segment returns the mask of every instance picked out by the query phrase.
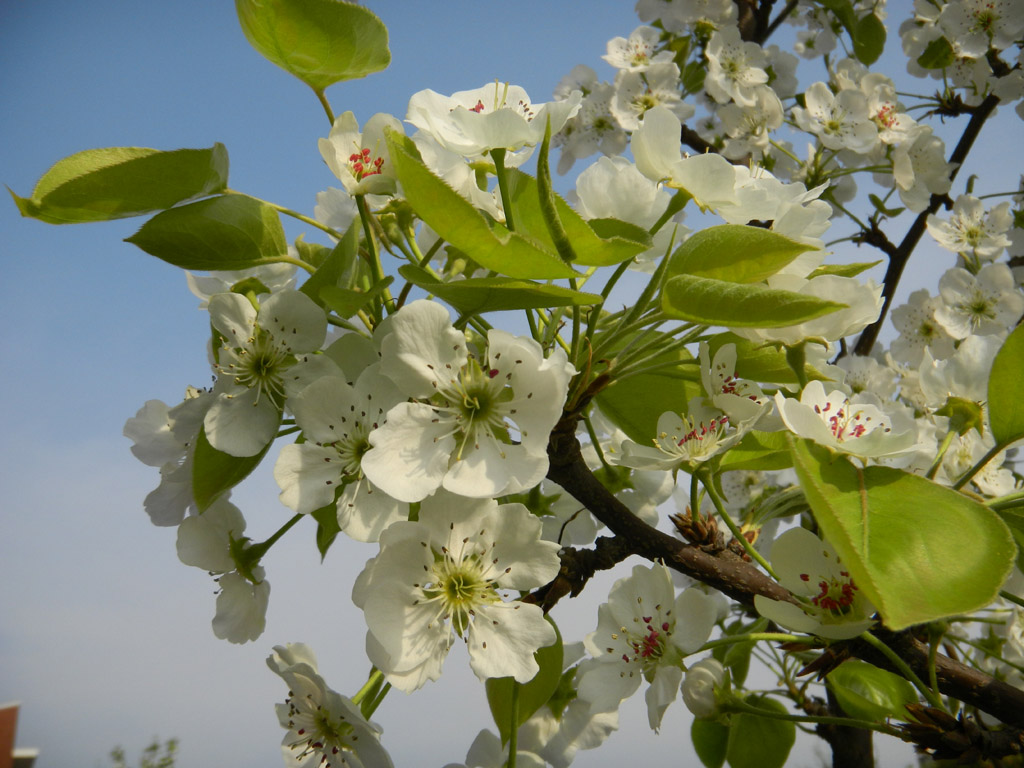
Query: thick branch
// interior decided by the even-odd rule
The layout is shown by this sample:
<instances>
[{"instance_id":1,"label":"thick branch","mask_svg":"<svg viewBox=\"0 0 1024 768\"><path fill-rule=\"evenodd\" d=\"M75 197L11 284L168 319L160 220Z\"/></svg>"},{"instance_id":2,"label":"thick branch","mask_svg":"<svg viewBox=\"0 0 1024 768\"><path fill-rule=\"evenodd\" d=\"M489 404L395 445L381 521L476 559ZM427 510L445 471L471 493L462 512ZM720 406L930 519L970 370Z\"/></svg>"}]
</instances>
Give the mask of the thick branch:
<instances>
[{"instance_id":1,"label":"thick branch","mask_svg":"<svg viewBox=\"0 0 1024 768\"><path fill-rule=\"evenodd\" d=\"M928 216L935 213L946 198L946 195L933 195L927 208L918 215L895 252L884 249L889 256L889 261L883 284L884 303L877 320L863 331L854 349L855 354L864 356L870 354L894 297L895 291L907 262L925 231ZM999 98L991 94L974 109L961 137L948 161L955 166L950 175L950 181L954 179L978 136L984 123L995 110L999 102ZM864 242L873 242L865 238Z\"/></svg>"}]
</instances>

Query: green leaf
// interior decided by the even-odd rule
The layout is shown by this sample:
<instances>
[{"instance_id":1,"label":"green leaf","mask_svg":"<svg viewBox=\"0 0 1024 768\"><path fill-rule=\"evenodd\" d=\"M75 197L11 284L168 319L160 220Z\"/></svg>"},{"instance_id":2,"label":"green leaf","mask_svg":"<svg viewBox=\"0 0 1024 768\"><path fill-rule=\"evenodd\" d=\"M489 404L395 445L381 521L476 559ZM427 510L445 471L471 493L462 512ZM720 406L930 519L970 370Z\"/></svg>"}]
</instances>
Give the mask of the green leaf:
<instances>
[{"instance_id":1,"label":"green leaf","mask_svg":"<svg viewBox=\"0 0 1024 768\"><path fill-rule=\"evenodd\" d=\"M29 198L22 198L11 192L22 215L53 224L78 223L132 217L170 208L179 203L222 192L228 185L228 156L224 146L218 143L209 149L183 149L167 152L145 148L121 147L86 150L60 160L41 177Z\"/></svg>"},{"instance_id":2,"label":"green leaf","mask_svg":"<svg viewBox=\"0 0 1024 768\"><path fill-rule=\"evenodd\" d=\"M855 32L857 20L855 12L851 3L847 0L819 0L820 4L834 15L853 38Z\"/></svg>"},{"instance_id":3,"label":"green leaf","mask_svg":"<svg viewBox=\"0 0 1024 768\"><path fill-rule=\"evenodd\" d=\"M885 466L860 467L807 440L790 438L796 473L822 533L840 557L858 587L877 608L887 626L893 630L957 614L968 613L985 606L994 599L1012 567L1017 550L1006 526L995 512L957 492L918 476Z\"/></svg>"},{"instance_id":4,"label":"green leaf","mask_svg":"<svg viewBox=\"0 0 1024 768\"><path fill-rule=\"evenodd\" d=\"M824 265L816 269L808 275L808 279L823 275L835 275L845 277L854 277L880 264L881 260L880 261L865 263L855 263L839 265Z\"/></svg>"},{"instance_id":5,"label":"green leaf","mask_svg":"<svg viewBox=\"0 0 1024 768\"><path fill-rule=\"evenodd\" d=\"M998 510L997 513L1009 529L1018 550L1017 558L1016 562L1019 569L1024 571L1024 513L1013 509L1007 510Z\"/></svg>"},{"instance_id":6,"label":"green leaf","mask_svg":"<svg viewBox=\"0 0 1024 768\"><path fill-rule=\"evenodd\" d=\"M374 13L356 4L334 0L235 0L236 10L244 35L257 51L270 61L301 80L319 94L334 82L359 78L386 68L390 62L387 28Z\"/></svg>"},{"instance_id":7,"label":"green leaf","mask_svg":"<svg viewBox=\"0 0 1024 768\"><path fill-rule=\"evenodd\" d=\"M796 729L793 722L743 713L739 713L733 716L729 730L726 757L731 768L783 768L795 741ZM789 714L783 704L767 696L751 696L746 699L747 704L780 714Z\"/></svg>"},{"instance_id":8,"label":"green leaf","mask_svg":"<svg viewBox=\"0 0 1024 768\"><path fill-rule=\"evenodd\" d=\"M235 457L214 448L209 442L205 434L205 428L201 428L196 440L192 478L192 493L200 512L204 511L225 492L232 488L246 478L261 461L269 449L270 443L257 454L249 457Z\"/></svg>"},{"instance_id":9,"label":"green leaf","mask_svg":"<svg viewBox=\"0 0 1024 768\"><path fill-rule=\"evenodd\" d=\"M553 645L539 648L535 655L540 668L535 677L525 684L518 684L513 677L491 678L486 681L485 686L488 703L503 744L507 743L511 732L510 725L512 717L512 693L515 686L519 686L518 718L517 729L548 701L557 688L562 677L563 649L561 636L551 616L545 616L546 620L555 628L557 639Z\"/></svg>"},{"instance_id":10,"label":"green leaf","mask_svg":"<svg viewBox=\"0 0 1024 768\"><path fill-rule=\"evenodd\" d=\"M890 208L886 207L886 206L880 197L873 193L869 193L868 197L875 209L880 213L888 217L896 217L906 209L904 207Z\"/></svg>"},{"instance_id":11,"label":"green leaf","mask_svg":"<svg viewBox=\"0 0 1024 768\"><path fill-rule=\"evenodd\" d=\"M699 376L697 367L691 364L658 369L651 372L634 375L613 383L598 393L595 399L602 412L629 437L640 444L649 445L657 433L657 423L660 416L667 411L686 414L689 400L702 394L703 390L695 376ZM692 356L683 348L672 352L664 353L652 361L652 365L677 361L692 360ZM648 334L652 342L658 337L654 334Z\"/></svg>"},{"instance_id":12,"label":"green leaf","mask_svg":"<svg viewBox=\"0 0 1024 768\"><path fill-rule=\"evenodd\" d=\"M587 266L608 266L626 261L648 249L651 244L651 237L641 228L611 219L600 220L601 224L586 221L560 196L549 190L554 200L554 210L571 245L575 264ZM514 207L517 232L535 240L554 253L559 251L547 225L540 201L540 189L537 179L514 169L508 169L508 173L511 199ZM598 235L597 228L603 233Z\"/></svg>"},{"instance_id":13,"label":"green leaf","mask_svg":"<svg viewBox=\"0 0 1024 768\"><path fill-rule=\"evenodd\" d=\"M344 236L330 252L317 269L298 289L304 293L320 306L326 308L327 306L320 294L321 289L326 287L341 288L343 280L351 271L356 258L358 241L359 221L351 225Z\"/></svg>"},{"instance_id":14,"label":"green leaf","mask_svg":"<svg viewBox=\"0 0 1024 768\"><path fill-rule=\"evenodd\" d=\"M764 432L752 430L722 456L719 465L720 471L747 470L775 471L792 467L793 463L786 437L784 432Z\"/></svg>"},{"instance_id":15,"label":"green leaf","mask_svg":"<svg viewBox=\"0 0 1024 768\"><path fill-rule=\"evenodd\" d=\"M555 253L517 232L510 232L499 223L492 223L441 179L430 171L406 146L402 139L389 132L387 139L391 159L407 200L420 218L453 247L461 251L482 267L511 277L535 279L551 279L577 276L576 272Z\"/></svg>"},{"instance_id":16,"label":"green leaf","mask_svg":"<svg viewBox=\"0 0 1024 768\"><path fill-rule=\"evenodd\" d=\"M714 720L699 718L694 718L691 725L691 742L698 757L706 768L720 768L725 762L729 731L729 727Z\"/></svg>"},{"instance_id":17,"label":"green leaf","mask_svg":"<svg viewBox=\"0 0 1024 768\"><path fill-rule=\"evenodd\" d=\"M399 268L400 274L408 281L442 299L463 315L495 311L564 306L585 306L599 303L603 300L600 295L581 292L558 286L510 278L472 278L445 283L438 280L424 270L412 265L404 265Z\"/></svg>"},{"instance_id":18,"label":"green leaf","mask_svg":"<svg viewBox=\"0 0 1024 768\"><path fill-rule=\"evenodd\" d=\"M300 259L315 268L319 268L326 260L333 250L333 249L319 243L305 241L304 234L300 234L295 240L293 245Z\"/></svg>"},{"instance_id":19,"label":"green leaf","mask_svg":"<svg viewBox=\"0 0 1024 768\"><path fill-rule=\"evenodd\" d=\"M955 54L952 46L946 38L940 37L928 43L923 53L916 60L917 64L926 69L941 69L951 66L955 61Z\"/></svg>"},{"instance_id":20,"label":"green leaf","mask_svg":"<svg viewBox=\"0 0 1024 768\"><path fill-rule=\"evenodd\" d=\"M394 280L394 276L388 275L375 284L366 292L327 285L320 289L320 297L326 307L342 318L349 318L382 294Z\"/></svg>"},{"instance_id":21,"label":"green leaf","mask_svg":"<svg viewBox=\"0 0 1024 768\"><path fill-rule=\"evenodd\" d=\"M845 714L850 717L870 721L883 721L890 717L907 719L906 704L918 703L918 696L912 684L902 677L860 660L849 659L828 674L826 678L827 683Z\"/></svg>"},{"instance_id":22,"label":"green leaf","mask_svg":"<svg viewBox=\"0 0 1024 768\"><path fill-rule=\"evenodd\" d=\"M1024 325L1018 325L1005 341L993 361L988 386L988 401L991 431L998 445L1006 446L1024 436L1024 347Z\"/></svg>"},{"instance_id":23,"label":"green leaf","mask_svg":"<svg viewBox=\"0 0 1024 768\"><path fill-rule=\"evenodd\" d=\"M287 243L277 212L265 203L240 194L232 194L212 198L168 210L154 216L126 241L134 244L147 253L181 268L192 270L238 270L276 261L287 252Z\"/></svg>"},{"instance_id":24,"label":"green leaf","mask_svg":"<svg viewBox=\"0 0 1024 768\"><path fill-rule=\"evenodd\" d=\"M818 249L761 227L730 224L724 224L698 231L690 237L672 254L667 269L667 278L685 274L736 283L755 283L775 274L802 253Z\"/></svg>"},{"instance_id":25,"label":"green leaf","mask_svg":"<svg viewBox=\"0 0 1024 768\"><path fill-rule=\"evenodd\" d=\"M852 37L855 57L864 64L869 66L878 60L884 49L886 38L886 29L884 23L873 13L868 13L857 21Z\"/></svg>"},{"instance_id":26,"label":"green leaf","mask_svg":"<svg viewBox=\"0 0 1024 768\"><path fill-rule=\"evenodd\" d=\"M326 556L327 552L341 530L337 518L338 513L337 502L334 501L310 513L317 522L316 542L322 561ZM343 489L341 485L338 490L339 495Z\"/></svg>"},{"instance_id":27,"label":"green leaf","mask_svg":"<svg viewBox=\"0 0 1024 768\"><path fill-rule=\"evenodd\" d=\"M737 687L742 687L748 673L752 652L756 643L752 641L730 644L724 656L723 665L730 670L730 677Z\"/></svg>"},{"instance_id":28,"label":"green leaf","mask_svg":"<svg viewBox=\"0 0 1024 768\"><path fill-rule=\"evenodd\" d=\"M769 328L790 326L816 318L846 307L847 305L789 291L768 288L757 284L743 284L689 275L678 275L667 280L662 293L662 309L669 316L697 323L720 326Z\"/></svg>"}]
</instances>

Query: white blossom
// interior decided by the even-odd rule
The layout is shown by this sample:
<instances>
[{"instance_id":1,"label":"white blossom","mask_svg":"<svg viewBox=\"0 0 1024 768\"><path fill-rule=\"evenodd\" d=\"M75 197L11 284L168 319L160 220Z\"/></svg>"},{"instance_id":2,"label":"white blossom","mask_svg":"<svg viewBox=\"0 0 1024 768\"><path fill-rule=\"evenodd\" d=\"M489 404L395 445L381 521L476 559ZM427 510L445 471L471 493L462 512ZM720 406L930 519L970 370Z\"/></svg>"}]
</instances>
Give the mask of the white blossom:
<instances>
[{"instance_id":1,"label":"white blossom","mask_svg":"<svg viewBox=\"0 0 1024 768\"><path fill-rule=\"evenodd\" d=\"M418 522L397 522L380 536L380 554L369 562L353 588L353 601L364 611L369 631L366 651L395 687L409 692L440 676L442 664L453 641L460 636L468 643L472 669L480 679L510 676L523 684L533 678L539 669L533 654L538 648L554 643L557 636L538 605L503 600L500 591L533 589L552 581L560 567L557 544L541 540L541 521L520 504L499 505L492 499L471 500L440 491L422 502Z\"/></svg>"}]
</instances>

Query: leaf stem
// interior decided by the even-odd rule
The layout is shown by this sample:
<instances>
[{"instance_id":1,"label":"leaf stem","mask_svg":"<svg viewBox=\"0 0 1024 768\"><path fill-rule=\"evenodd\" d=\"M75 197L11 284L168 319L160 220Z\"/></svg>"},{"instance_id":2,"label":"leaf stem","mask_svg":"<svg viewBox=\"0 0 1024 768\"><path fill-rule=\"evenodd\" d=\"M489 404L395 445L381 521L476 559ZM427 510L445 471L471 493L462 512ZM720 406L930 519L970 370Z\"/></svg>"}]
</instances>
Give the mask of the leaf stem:
<instances>
[{"instance_id":1,"label":"leaf stem","mask_svg":"<svg viewBox=\"0 0 1024 768\"><path fill-rule=\"evenodd\" d=\"M714 486L713 478L706 467L701 467L695 474L699 477L719 515L724 521L734 537L743 547L747 554L755 561L774 579L779 580L772 567L744 536L725 508L723 503Z\"/></svg>"}]
</instances>

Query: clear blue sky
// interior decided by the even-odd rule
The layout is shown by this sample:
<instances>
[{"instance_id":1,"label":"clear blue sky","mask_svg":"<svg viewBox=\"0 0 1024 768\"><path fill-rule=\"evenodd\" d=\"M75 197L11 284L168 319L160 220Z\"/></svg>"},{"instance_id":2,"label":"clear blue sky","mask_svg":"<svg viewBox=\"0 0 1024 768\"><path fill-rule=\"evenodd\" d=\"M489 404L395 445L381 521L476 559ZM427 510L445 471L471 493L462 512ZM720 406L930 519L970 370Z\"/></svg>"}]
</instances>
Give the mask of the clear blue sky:
<instances>
[{"instance_id":1,"label":"clear blue sky","mask_svg":"<svg viewBox=\"0 0 1024 768\"><path fill-rule=\"evenodd\" d=\"M0 448L0 699L23 702L18 745L40 747L39 768L107 766L107 752L122 743L133 758L152 735L181 738L181 768L223 766L277 767L281 734L272 708L286 690L263 663L273 644L304 640L316 649L329 685L352 694L365 677L362 615L350 604L350 583L376 548L339 542L321 567L313 543L313 525L298 526L264 561L272 587L267 630L259 641L238 648L213 637L214 583L203 573L177 562L174 530L151 527L141 500L158 482L156 470L137 463L121 433L124 422L150 397L176 404L188 384L205 385L211 378L205 355L208 321L177 270L122 242L143 220L56 227L20 218L12 202L0 201L2 392L6 410ZM311 214L317 191L339 185L318 156L317 141L330 127L311 92L247 46L230 2L109 0L0 0L0 181L24 197L52 163L79 150L102 146L207 147L219 140L229 148L232 187ZM519 84L540 102L575 64L587 63L609 80L613 71L601 59L608 38L628 34L638 23L629 1L368 2L390 28L393 62L388 71L328 90L336 114L352 108L361 122L380 110L403 117L409 95L426 87L448 94L497 79ZM396 766L437 765L461 760L477 730L490 724L482 693L459 650L448 661L444 678L410 698L393 693L377 713ZM679 702L670 709L660 736L649 734L640 696L623 709L624 730L602 752L581 754L580 766L623 764L641 754L647 764L683 763L690 719ZM263 538L289 517L266 471L235 494L255 538ZM564 625L578 620L577 638L593 629L596 614L592 602L556 616ZM608 577L590 587L594 597L611 583Z\"/></svg>"}]
</instances>

